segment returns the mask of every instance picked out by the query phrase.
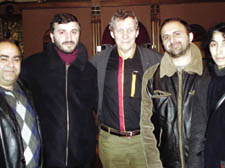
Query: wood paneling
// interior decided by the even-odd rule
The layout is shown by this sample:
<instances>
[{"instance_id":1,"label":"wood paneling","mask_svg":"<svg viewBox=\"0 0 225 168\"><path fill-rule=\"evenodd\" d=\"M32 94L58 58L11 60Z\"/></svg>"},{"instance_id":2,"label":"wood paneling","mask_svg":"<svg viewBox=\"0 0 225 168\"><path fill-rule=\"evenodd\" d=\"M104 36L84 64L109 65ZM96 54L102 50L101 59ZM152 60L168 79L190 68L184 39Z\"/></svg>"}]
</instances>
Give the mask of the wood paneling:
<instances>
[{"instance_id":1,"label":"wood paneling","mask_svg":"<svg viewBox=\"0 0 225 168\"><path fill-rule=\"evenodd\" d=\"M93 49L92 46L91 18L91 8L93 5L93 3L89 1L84 1L82 2L65 2L63 3L57 2L34 4L28 3L20 6L22 11L23 19L24 36L25 52L25 56L28 56L38 51L42 50L42 37L45 32L49 27L49 23L52 17L56 13L63 12L67 12L76 15L81 23L82 31L81 36L81 40L87 48L91 58ZM225 13L224 9L225 7L225 0L221 1L192 0L159 0L161 4L160 7L160 19L162 22L165 18L172 17L180 17L187 21L191 24L199 24L206 29L219 22L224 21L224 17ZM101 8L101 29L103 33L106 26L107 26L112 16L117 9L125 9L132 10L137 16L139 20L143 23L151 38L151 4L149 0L119 0L121 1L113 0L102 0L99 4Z\"/></svg>"}]
</instances>

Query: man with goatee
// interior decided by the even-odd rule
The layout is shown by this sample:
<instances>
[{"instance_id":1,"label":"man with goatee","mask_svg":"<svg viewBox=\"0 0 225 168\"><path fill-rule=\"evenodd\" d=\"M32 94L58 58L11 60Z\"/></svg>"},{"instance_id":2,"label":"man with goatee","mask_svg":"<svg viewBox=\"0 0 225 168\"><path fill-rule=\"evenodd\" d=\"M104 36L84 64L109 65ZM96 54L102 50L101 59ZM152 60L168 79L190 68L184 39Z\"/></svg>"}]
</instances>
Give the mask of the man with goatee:
<instances>
[{"instance_id":1,"label":"man with goatee","mask_svg":"<svg viewBox=\"0 0 225 168\"><path fill-rule=\"evenodd\" d=\"M190 26L185 21L178 18L166 19L162 24L161 29L161 38L165 53L160 63L152 67L145 72L142 83L142 88L141 135L148 168L160 168L164 167L169 168L203 168L204 148L204 138L207 121L206 103L207 91L209 79L207 71L204 67L200 50L192 43L193 37Z\"/></svg>"},{"instance_id":2,"label":"man with goatee","mask_svg":"<svg viewBox=\"0 0 225 168\"><path fill-rule=\"evenodd\" d=\"M95 67L88 62L88 55L85 47L79 40L81 28L77 19L74 15L66 13L62 13L60 14L56 14L50 24L50 33L51 41L43 52L33 55L24 61L22 75L22 77L26 82L33 93L35 105L40 118L41 127L43 135L44 151L44 167L51 168L92 168L94 164L96 144L95 123L92 109L97 105L97 73Z\"/></svg>"}]
</instances>

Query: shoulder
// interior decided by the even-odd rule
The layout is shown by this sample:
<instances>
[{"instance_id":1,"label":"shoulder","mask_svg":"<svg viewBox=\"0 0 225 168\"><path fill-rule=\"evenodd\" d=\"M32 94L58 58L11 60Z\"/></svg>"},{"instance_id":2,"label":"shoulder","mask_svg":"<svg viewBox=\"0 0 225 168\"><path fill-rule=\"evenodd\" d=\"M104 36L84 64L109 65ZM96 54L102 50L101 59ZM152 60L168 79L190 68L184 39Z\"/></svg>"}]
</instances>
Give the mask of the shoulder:
<instances>
[{"instance_id":1,"label":"shoulder","mask_svg":"<svg viewBox=\"0 0 225 168\"><path fill-rule=\"evenodd\" d=\"M145 47L141 46L137 46L137 47L139 51L140 52L146 55L148 55L153 56L159 59L160 61L162 56L160 53L159 53L155 51L150 48Z\"/></svg>"},{"instance_id":2,"label":"shoulder","mask_svg":"<svg viewBox=\"0 0 225 168\"><path fill-rule=\"evenodd\" d=\"M98 56L96 57L100 56L111 53L111 51L117 46L113 46L109 44L106 44L101 47L101 51L96 53L97 54L93 57Z\"/></svg>"},{"instance_id":3,"label":"shoulder","mask_svg":"<svg viewBox=\"0 0 225 168\"><path fill-rule=\"evenodd\" d=\"M113 46L109 44L105 45L104 46L103 44L102 49L101 51L96 53L96 55L91 58L90 62L95 66L98 65L96 64L100 62L98 61L103 61L108 59L107 55L108 56L109 56L111 52L116 46Z\"/></svg>"},{"instance_id":4,"label":"shoulder","mask_svg":"<svg viewBox=\"0 0 225 168\"><path fill-rule=\"evenodd\" d=\"M91 74L97 74L97 70L94 66L93 64L92 64L88 61L85 68L86 72L90 73Z\"/></svg>"},{"instance_id":5,"label":"shoulder","mask_svg":"<svg viewBox=\"0 0 225 168\"><path fill-rule=\"evenodd\" d=\"M38 74L39 74L40 69L43 69L45 67L46 61L46 56L42 51L41 53L37 53L30 56L22 61L21 66L20 79L21 79L27 84L29 82L31 82L31 78L32 79Z\"/></svg>"},{"instance_id":6,"label":"shoulder","mask_svg":"<svg viewBox=\"0 0 225 168\"><path fill-rule=\"evenodd\" d=\"M152 66L146 70L143 76L143 82L146 82L146 84L148 80L152 79L154 75L160 64L159 63Z\"/></svg>"},{"instance_id":7,"label":"shoulder","mask_svg":"<svg viewBox=\"0 0 225 168\"><path fill-rule=\"evenodd\" d=\"M29 56L23 60L22 65L31 65L36 64L41 61L45 54L44 52L38 52L40 53L36 53L30 56Z\"/></svg>"},{"instance_id":8,"label":"shoulder","mask_svg":"<svg viewBox=\"0 0 225 168\"><path fill-rule=\"evenodd\" d=\"M211 76L212 78L210 71L209 73L209 69L205 60L203 60L203 73L201 77L201 81L205 83L203 84L207 84L208 85L211 80Z\"/></svg>"},{"instance_id":9,"label":"shoulder","mask_svg":"<svg viewBox=\"0 0 225 168\"><path fill-rule=\"evenodd\" d=\"M28 88L25 83L22 79L18 79L17 82L17 83L21 89L25 94L27 99L30 100L32 99L32 94L30 90Z\"/></svg>"},{"instance_id":10,"label":"shoulder","mask_svg":"<svg viewBox=\"0 0 225 168\"><path fill-rule=\"evenodd\" d=\"M157 52L152 50L152 49L141 46L137 46L137 48L140 54L144 70L145 70L154 65L158 63L160 63L162 57L161 54L157 53Z\"/></svg>"},{"instance_id":11,"label":"shoulder","mask_svg":"<svg viewBox=\"0 0 225 168\"><path fill-rule=\"evenodd\" d=\"M78 51L78 55L79 53L83 53L87 54L87 49L83 43L79 42L77 46Z\"/></svg>"}]
</instances>

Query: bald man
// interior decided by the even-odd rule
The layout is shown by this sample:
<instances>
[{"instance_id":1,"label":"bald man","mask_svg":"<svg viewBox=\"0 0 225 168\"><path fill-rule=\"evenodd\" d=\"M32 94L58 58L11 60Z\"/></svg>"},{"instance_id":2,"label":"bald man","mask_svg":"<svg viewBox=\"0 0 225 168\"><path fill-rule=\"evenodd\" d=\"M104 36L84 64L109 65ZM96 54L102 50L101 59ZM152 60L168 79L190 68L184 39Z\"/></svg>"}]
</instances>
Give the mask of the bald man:
<instances>
[{"instance_id":1,"label":"bald man","mask_svg":"<svg viewBox=\"0 0 225 168\"><path fill-rule=\"evenodd\" d=\"M5 40L0 42L0 156L1 160L0 163L0 167L9 168L42 168L40 153L41 146L40 129L39 129L37 116L34 109L30 95L28 91L18 79L20 73L21 63L21 53L19 49L14 42Z\"/></svg>"}]
</instances>

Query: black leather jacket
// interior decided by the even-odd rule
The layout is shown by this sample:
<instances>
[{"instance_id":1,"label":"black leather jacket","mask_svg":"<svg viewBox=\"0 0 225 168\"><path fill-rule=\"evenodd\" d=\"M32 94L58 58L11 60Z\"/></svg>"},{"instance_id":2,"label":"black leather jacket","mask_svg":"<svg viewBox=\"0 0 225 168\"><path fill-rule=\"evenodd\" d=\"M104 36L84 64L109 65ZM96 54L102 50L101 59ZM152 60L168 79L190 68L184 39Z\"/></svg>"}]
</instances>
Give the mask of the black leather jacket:
<instances>
[{"instance_id":1,"label":"black leather jacket","mask_svg":"<svg viewBox=\"0 0 225 168\"><path fill-rule=\"evenodd\" d=\"M208 84L210 80L208 71L204 65L199 49L193 44L191 44L191 62L187 66L180 70L174 65L171 58L168 53L165 53L160 64L161 65L155 65L146 71L143 78L142 89L141 122L140 120L141 130L141 136L144 148L145 155L148 168L154 167L161 168L163 167L168 168L204 168L204 155L205 133L208 117L206 108L207 106L207 98Z\"/></svg>"},{"instance_id":2,"label":"black leather jacket","mask_svg":"<svg viewBox=\"0 0 225 168\"><path fill-rule=\"evenodd\" d=\"M24 151L20 128L16 118L12 110L3 96L0 93L0 167L3 168L25 168L26 166L25 164ZM20 81L18 83L26 95L32 107L34 107L32 101L30 94L23 86ZM41 137L39 124L38 117L36 117L37 124L40 137ZM40 157L39 168L43 167L42 166L42 157Z\"/></svg>"},{"instance_id":3,"label":"black leather jacket","mask_svg":"<svg viewBox=\"0 0 225 168\"><path fill-rule=\"evenodd\" d=\"M194 133L190 130L198 125L193 125L192 118L195 111L195 107L200 99L202 97L198 93L198 89L201 82L198 80L202 78L196 74L191 74L191 75L186 72L178 72L171 77L165 76L163 78L159 78L159 67L153 78L148 84L147 89L150 97L152 97L153 103L153 112L152 121L155 128L154 132L157 140L157 145L159 149L160 153L160 158L164 166L170 168L182 168L182 161L185 168L190 167L189 158L192 154L203 158L203 146L201 145L193 144L193 146L190 146L190 139L192 139L191 135ZM201 124L199 123L198 127L205 127L207 120ZM194 145L198 153L192 153ZM199 140L204 139L204 133L202 136ZM206 113L203 111L197 111L201 113ZM180 82L180 88L178 82L177 81L181 81ZM207 88L205 92L207 92Z\"/></svg>"}]
</instances>

